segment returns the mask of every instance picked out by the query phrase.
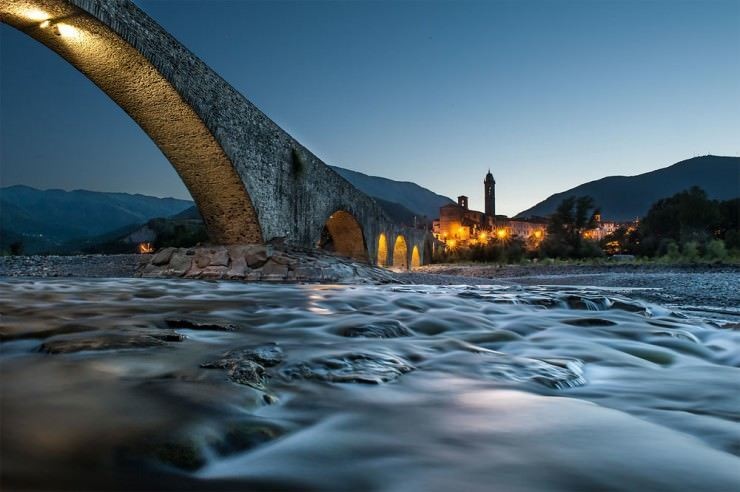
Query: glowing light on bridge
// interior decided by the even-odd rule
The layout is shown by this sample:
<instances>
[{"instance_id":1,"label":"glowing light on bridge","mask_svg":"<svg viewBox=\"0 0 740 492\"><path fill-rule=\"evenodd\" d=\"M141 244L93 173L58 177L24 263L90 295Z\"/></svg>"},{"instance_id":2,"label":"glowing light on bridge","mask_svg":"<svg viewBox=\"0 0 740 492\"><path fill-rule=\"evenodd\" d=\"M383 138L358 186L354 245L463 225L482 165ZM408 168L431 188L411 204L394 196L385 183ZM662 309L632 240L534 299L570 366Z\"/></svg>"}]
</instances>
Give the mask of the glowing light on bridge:
<instances>
[{"instance_id":1,"label":"glowing light on bridge","mask_svg":"<svg viewBox=\"0 0 740 492\"><path fill-rule=\"evenodd\" d=\"M507 236L508 235L506 230L504 229L498 229L496 232L497 238L501 239L505 239Z\"/></svg>"},{"instance_id":2,"label":"glowing light on bridge","mask_svg":"<svg viewBox=\"0 0 740 492\"><path fill-rule=\"evenodd\" d=\"M534 237L537 239L541 239L543 235L543 232L540 230L536 230L534 233Z\"/></svg>"},{"instance_id":3,"label":"glowing light on bridge","mask_svg":"<svg viewBox=\"0 0 740 492\"><path fill-rule=\"evenodd\" d=\"M64 23L54 24L54 29L57 34L63 37L75 39L81 37L81 32L75 27Z\"/></svg>"},{"instance_id":4,"label":"glowing light on bridge","mask_svg":"<svg viewBox=\"0 0 740 492\"><path fill-rule=\"evenodd\" d=\"M51 17L47 13L39 9L27 9L21 14L25 17L31 20L36 21L47 21Z\"/></svg>"}]
</instances>

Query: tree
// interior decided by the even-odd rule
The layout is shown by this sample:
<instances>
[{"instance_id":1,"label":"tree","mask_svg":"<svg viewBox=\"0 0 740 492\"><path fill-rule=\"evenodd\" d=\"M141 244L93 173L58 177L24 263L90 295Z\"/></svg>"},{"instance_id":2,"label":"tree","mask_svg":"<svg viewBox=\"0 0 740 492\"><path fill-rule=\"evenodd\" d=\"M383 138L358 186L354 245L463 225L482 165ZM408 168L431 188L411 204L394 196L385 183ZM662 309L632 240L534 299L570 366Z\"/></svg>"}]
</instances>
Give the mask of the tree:
<instances>
[{"instance_id":1,"label":"tree","mask_svg":"<svg viewBox=\"0 0 740 492\"><path fill-rule=\"evenodd\" d=\"M547 230L548 234L542 245L542 250L547 256L558 257L572 257L593 256L596 250L583 236L585 231L596 228L596 216L599 212L595 206L593 198L589 196L576 197L572 196L564 199L558 206L555 212L550 216Z\"/></svg>"},{"instance_id":2,"label":"tree","mask_svg":"<svg viewBox=\"0 0 740 492\"><path fill-rule=\"evenodd\" d=\"M700 188L696 186L669 197L659 200L652 205L647 214L640 224L640 233L643 237L642 246L642 252L648 255L663 254L661 246L671 241L681 244L692 242L703 244L720 232L721 218L719 202L708 199L706 192ZM732 211L728 211L728 223L732 223Z\"/></svg>"},{"instance_id":3,"label":"tree","mask_svg":"<svg viewBox=\"0 0 740 492\"><path fill-rule=\"evenodd\" d=\"M621 226L612 233L603 238L601 242L601 247L608 255L619 254L638 254L641 240L638 230L634 227Z\"/></svg>"}]
</instances>

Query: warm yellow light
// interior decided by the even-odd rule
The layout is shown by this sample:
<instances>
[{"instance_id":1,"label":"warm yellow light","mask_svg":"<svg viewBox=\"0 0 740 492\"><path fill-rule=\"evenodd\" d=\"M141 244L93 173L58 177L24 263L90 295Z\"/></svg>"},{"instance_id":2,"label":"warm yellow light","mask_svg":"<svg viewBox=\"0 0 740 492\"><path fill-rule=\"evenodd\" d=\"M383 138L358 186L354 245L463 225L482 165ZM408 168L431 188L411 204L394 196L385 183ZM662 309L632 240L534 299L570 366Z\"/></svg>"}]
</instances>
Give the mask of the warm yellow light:
<instances>
[{"instance_id":1,"label":"warm yellow light","mask_svg":"<svg viewBox=\"0 0 740 492\"><path fill-rule=\"evenodd\" d=\"M62 37L71 38L76 38L80 36L80 31L75 27L68 24L60 23L55 25L56 32Z\"/></svg>"},{"instance_id":2,"label":"warm yellow light","mask_svg":"<svg viewBox=\"0 0 740 492\"><path fill-rule=\"evenodd\" d=\"M38 21L44 21L48 20L50 16L45 12L41 10L37 9L28 9L22 14L27 18L31 20Z\"/></svg>"},{"instance_id":3,"label":"warm yellow light","mask_svg":"<svg viewBox=\"0 0 740 492\"><path fill-rule=\"evenodd\" d=\"M456 241L454 240L450 240L448 241L447 242L447 246L452 249L453 248L455 247L456 243Z\"/></svg>"},{"instance_id":4,"label":"warm yellow light","mask_svg":"<svg viewBox=\"0 0 740 492\"><path fill-rule=\"evenodd\" d=\"M507 233L505 229L498 229L496 233L497 237L500 239L502 239L506 237Z\"/></svg>"},{"instance_id":5,"label":"warm yellow light","mask_svg":"<svg viewBox=\"0 0 740 492\"><path fill-rule=\"evenodd\" d=\"M152 244L148 242L143 242L145 243L140 243L138 246L138 250L140 254L150 254L154 252L154 248Z\"/></svg>"},{"instance_id":6,"label":"warm yellow light","mask_svg":"<svg viewBox=\"0 0 740 492\"><path fill-rule=\"evenodd\" d=\"M50 25L50 21L48 20L44 20L46 21L41 22L40 27L46 29L44 28L48 28Z\"/></svg>"},{"instance_id":7,"label":"warm yellow light","mask_svg":"<svg viewBox=\"0 0 740 492\"><path fill-rule=\"evenodd\" d=\"M480 241L486 241L487 237L486 233L485 232L481 232L479 236Z\"/></svg>"},{"instance_id":8,"label":"warm yellow light","mask_svg":"<svg viewBox=\"0 0 740 492\"><path fill-rule=\"evenodd\" d=\"M538 239L540 239L542 236L542 231L540 230L536 230L534 233L534 237Z\"/></svg>"}]
</instances>

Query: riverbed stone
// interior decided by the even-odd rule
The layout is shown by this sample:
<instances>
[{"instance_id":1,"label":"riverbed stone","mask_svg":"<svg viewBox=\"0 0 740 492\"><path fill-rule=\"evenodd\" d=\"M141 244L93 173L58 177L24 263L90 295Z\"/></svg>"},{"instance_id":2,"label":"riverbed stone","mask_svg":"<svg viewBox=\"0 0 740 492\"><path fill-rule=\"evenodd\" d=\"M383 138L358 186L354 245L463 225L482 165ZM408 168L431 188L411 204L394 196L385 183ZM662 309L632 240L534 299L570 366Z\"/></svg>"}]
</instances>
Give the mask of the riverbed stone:
<instances>
[{"instance_id":1,"label":"riverbed stone","mask_svg":"<svg viewBox=\"0 0 740 492\"><path fill-rule=\"evenodd\" d=\"M196 249L194 264L200 269L202 269L210 265L211 259L211 252L206 249Z\"/></svg>"},{"instance_id":2,"label":"riverbed stone","mask_svg":"<svg viewBox=\"0 0 740 492\"><path fill-rule=\"evenodd\" d=\"M272 258L264 264L261 269L262 273L262 278L266 280L272 280L277 281L286 279L288 271L287 265L275 262Z\"/></svg>"},{"instance_id":3,"label":"riverbed stone","mask_svg":"<svg viewBox=\"0 0 740 492\"><path fill-rule=\"evenodd\" d=\"M252 245L246 245L244 251L245 258L247 265L251 268L258 268L265 264L268 258L268 253L266 245L256 244Z\"/></svg>"},{"instance_id":4,"label":"riverbed stone","mask_svg":"<svg viewBox=\"0 0 740 492\"><path fill-rule=\"evenodd\" d=\"M178 250L171 255L166 273L175 276L182 276L191 268L192 264L192 256L189 256L181 250Z\"/></svg>"},{"instance_id":5,"label":"riverbed stone","mask_svg":"<svg viewBox=\"0 0 740 492\"><path fill-rule=\"evenodd\" d=\"M177 277L207 279L226 279L250 281L287 282L348 282L371 283L403 282L395 274L384 269L356 262L348 258L341 257L325 252L292 249L282 250L273 245L251 244L227 246L201 246L190 248L174 248L171 252L169 262L161 265L155 265L149 257L144 259L136 275L143 277Z\"/></svg>"},{"instance_id":6,"label":"riverbed stone","mask_svg":"<svg viewBox=\"0 0 740 492\"><path fill-rule=\"evenodd\" d=\"M223 266L225 267L229 265L229 257L228 250L222 247L214 250L211 256L209 266Z\"/></svg>"},{"instance_id":7,"label":"riverbed stone","mask_svg":"<svg viewBox=\"0 0 740 492\"><path fill-rule=\"evenodd\" d=\"M159 337L152 334L133 333L129 334L105 333L97 333L82 337L72 337L56 338L50 339L41 344L40 351L52 354L62 354L86 351L92 351L126 349L145 348L163 345L168 341L175 341L175 339L163 336Z\"/></svg>"},{"instance_id":8,"label":"riverbed stone","mask_svg":"<svg viewBox=\"0 0 740 492\"><path fill-rule=\"evenodd\" d=\"M407 361L399 357L390 355L367 353L347 353L292 364L284 368L280 373L287 380L303 379L342 383L353 383L378 384L394 380L406 373L413 371L414 367Z\"/></svg>"},{"instance_id":9,"label":"riverbed stone","mask_svg":"<svg viewBox=\"0 0 740 492\"><path fill-rule=\"evenodd\" d=\"M225 267L221 266L208 266L203 268L198 275L198 278L207 279L221 279L226 278L227 271Z\"/></svg>"},{"instance_id":10,"label":"riverbed stone","mask_svg":"<svg viewBox=\"0 0 740 492\"><path fill-rule=\"evenodd\" d=\"M176 249L173 247L168 247L159 251L152 257L151 262L153 265L160 266L167 264L171 261L172 256Z\"/></svg>"},{"instance_id":11,"label":"riverbed stone","mask_svg":"<svg viewBox=\"0 0 740 492\"><path fill-rule=\"evenodd\" d=\"M265 367L271 367L281 363L284 356L281 348L275 344L264 345L237 350L227 352L217 359L202 363L200 367L208 369L225 369L230 380L236 383L252 387L257 389L264 390L266 377Z\"/></svg>"}]
</instances>

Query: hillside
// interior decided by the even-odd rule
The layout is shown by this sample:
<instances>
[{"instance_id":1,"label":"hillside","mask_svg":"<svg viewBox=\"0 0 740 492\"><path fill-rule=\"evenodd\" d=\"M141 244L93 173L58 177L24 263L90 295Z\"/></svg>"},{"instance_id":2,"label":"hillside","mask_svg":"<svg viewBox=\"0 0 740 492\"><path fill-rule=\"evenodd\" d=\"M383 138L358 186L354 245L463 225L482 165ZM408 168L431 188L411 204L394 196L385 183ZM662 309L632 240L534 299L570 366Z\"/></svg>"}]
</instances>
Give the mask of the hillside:
<instances>
[{"instance_id":1,"label":"hillside","mask_svg":"<svg viewBox=\"0 0 740 492\"><path fill-rule=\"evenodd\" d=\"M438 217L440 206L454 202L449 198L435 193L412 182L395 181L390 179L367 175L359 172L333 166L329 166L335 171L357 188L369 196L388 202L394 202L421 216L425 216L431 219Z\"/></svg>"},{"instance_id":2,"label":"hillside","mask_svg":"<svg viewBox=\"0 0 740 492\"><path fill-rule=\"evenodd\" d=\"M712 199L730 199L740 195L740 158L707 155L682 161L665 168L634 176L613 176L586 183L563 192L552 195L536 205L518 214L517 218L550 215L562 200L570 196L592 196L606 220L624 221L643 216L654 202L695 185L704 189Z\"/></svg>"},{"instance_id":3,"label":"hillside","mask_svg":"<svg viewBox=\"0 0 740 492\"><path fill-rule=\"evenodd\" d=\"M25 253L36 253L56 250L66 243L105 234L115 230L144 223L155 217L168 217L181 212L192 206L191 201L168 198L160 198L136 194L96 192L83 190L68 191L58 190L40 190L25 186L0 187L0 249L6 249L11 242L22 241Z\"/></svg>"},{"instance_id":4,"label":"hillside","mask_svg":"<svg viewBox=\"0 0 740 492\"><path fill-rule=\"evenodd\" d=\"M50 253L68 253L80 251L128 251L131 247L131 236L143 231L160 239L187 237L202 239L201 217L191 201L132 194L86 191L40 190L26 186L18 185L0 188L0 251L9 251L11 244L22 243L25 254ZM360 190L373 197L394 222L412 225L416 216L418 222L424 214L433 219L438 215L439 206L452 201L413 183L395 181L339 168L332 168ZM156 223L150 220L156 218L167 219Z\"/></svg>"}]
</instances>

